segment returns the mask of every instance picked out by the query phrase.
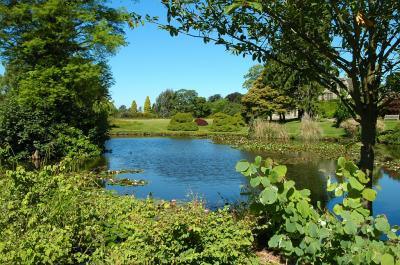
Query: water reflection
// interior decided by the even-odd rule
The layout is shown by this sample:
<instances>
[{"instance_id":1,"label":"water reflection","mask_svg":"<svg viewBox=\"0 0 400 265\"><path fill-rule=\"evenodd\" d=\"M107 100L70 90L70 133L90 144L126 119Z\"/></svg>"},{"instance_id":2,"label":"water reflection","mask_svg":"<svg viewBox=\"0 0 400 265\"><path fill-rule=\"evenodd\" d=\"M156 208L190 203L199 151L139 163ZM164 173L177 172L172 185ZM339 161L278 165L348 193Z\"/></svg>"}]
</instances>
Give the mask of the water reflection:
<instances>
[{"instance_id":1,"label":"water reflection","mask_svg":"<svg viewBox=\"0 0 400 265\"><path fill-rule=\"evenodd\" d=\"M141 187L106 186L109 190L114 190L120 194L133 194L137 197L144 198L151 194L157 198L168 200L176 199L181 200L189 200L194 196L204 198L208 206L212 208L221 206L228 202L247 199L240 195L241 185L248 185L248 180L234 170L236 162L242 159L253 160L256 155L277 159L288 166L287 177L295 181L298 189L306 188L311 190L311 198L314 203L320 200L322 207L326 206L331 209L338 200L326 192L326 181L329 174L335 181L342 181L335 177L336 161L328 160L320 160L314 157L310 161L310 157L305 158L306 154L285 154L251 153L238 150L225 145L217 145L206 139L168 138L114 138L107 142L107 148L113 152L105 154L109 170L134 169L143 169L144 173L136 174L121 174L120 178L143 179L150 181L148 185ZM382 188L374 205L374 213L378 214L383 213L387 215L392 224L400 224L400 215L397 202L400 198L398 191L400 187L399 178L395 175L379 169L375 173L375 184L379 184Z\"/></svg>"}]
</instances>

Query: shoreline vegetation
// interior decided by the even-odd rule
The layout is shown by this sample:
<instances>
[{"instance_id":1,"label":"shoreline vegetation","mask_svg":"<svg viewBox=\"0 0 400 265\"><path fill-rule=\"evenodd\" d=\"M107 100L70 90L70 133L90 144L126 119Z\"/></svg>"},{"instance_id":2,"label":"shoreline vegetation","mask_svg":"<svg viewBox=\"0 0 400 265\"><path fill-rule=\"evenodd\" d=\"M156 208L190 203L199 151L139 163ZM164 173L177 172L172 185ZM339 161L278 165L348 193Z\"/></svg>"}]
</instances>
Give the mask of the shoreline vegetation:
<instances>
[{"instance_id":1,"label":"shoreline vegetation","mask_svg":"<svg viewBox=\"0 0 400 265\"><path fill-rule=\"evenodd\" d=\"M229 145L235 148L247 151L261 152L275 156L280 153L284 158L279 162L286 163L293 163L293 161L305 161L313 159L317 156L322 159L330 159L335 160L341 156L343 156L354 161L359 160L360 143L346 136L343 128L338 128L334 127L334 122L330 120L324 120L317 123L322 130L321 138L314 141L299 141L301 122L297 120L290 121L283 124L283 126L290 138L284 141L274 140L250 139L248 136L248 127L243 127L239 132L216 132L210 131L212 119L206 119L209 125L199 127L199 131L171 131L167 130L170 119L111 119L111 128L110 137L181 137L210 138L216 143ZM377 151L375 164L388 170L394 172L400 172L400 158L388 151L386 145L377 145ZM400 121L384 121L386 131L391 130L400 123Z\"/></svg>"}]
</instances>

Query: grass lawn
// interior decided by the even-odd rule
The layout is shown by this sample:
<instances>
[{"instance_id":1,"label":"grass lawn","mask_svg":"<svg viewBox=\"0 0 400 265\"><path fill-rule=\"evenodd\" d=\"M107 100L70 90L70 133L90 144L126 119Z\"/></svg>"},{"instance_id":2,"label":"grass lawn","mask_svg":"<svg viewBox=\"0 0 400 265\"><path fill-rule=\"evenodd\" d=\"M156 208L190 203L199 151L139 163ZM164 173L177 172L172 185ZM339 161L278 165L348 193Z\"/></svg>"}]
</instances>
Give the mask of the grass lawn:
<instances>
[{"instance_id":1,"label":"grass lawn","mask_svg":"<svg viewBox=\"0 0 400 265\"><path fill-rule=\"evenodd\" d=\"M326 120L318 122L322 130L322 135L323 137L332 138L338 138L342 136L344 136L345 132L343 128L337 128L332 125L334 125L332 121ZM285 123L285 126L290 136L298 136L300 133L300 121L296 120L297 121L292 121Z\"/></svg>"},{"instance_id":2,"label":"grass lawn","mask_svg":"<svg viewBox=\"0 0 400 265\"><path fill-rule=\"evenodd\" d=\"M111 135L177 135L175 136L184 135L203 136L207 135L226 134L232 134L247 135L247 127L238 132L232 133L210 132L210 125L207 126L199 126L199 131L189 132L178 132L166 130L170 120L168 119L112 119L111 122L112 126ZM322 130L322 136L328 138L339 138L345 135L344 129L334 127L332 121L327 120L319 122L319 124ZM290 136L297 137L300 133L300 121L291 121L284 124ZM388 120L389 121L384 121L386 130L393 129L400 121ZM206 120L211 125L212 121L210 118Z\"/></svg>"},{"instance_id":3,"label":"grass lawn","mask_svg":"<svg viewBox=\"0 0 400 265\"><path fill-rule=\"evenodd\" d=\"M207 119L209 126L199 126L199 131L170 131L167 129L170 119L112 119L110 122L112 126L111 135L175 135L190 135L199 136L203 135L216 134L238 134L247 135L247 128L243 128L240 132L229 133L215 132L210 131L211 119Z\"/></svg>"}]
</instances>

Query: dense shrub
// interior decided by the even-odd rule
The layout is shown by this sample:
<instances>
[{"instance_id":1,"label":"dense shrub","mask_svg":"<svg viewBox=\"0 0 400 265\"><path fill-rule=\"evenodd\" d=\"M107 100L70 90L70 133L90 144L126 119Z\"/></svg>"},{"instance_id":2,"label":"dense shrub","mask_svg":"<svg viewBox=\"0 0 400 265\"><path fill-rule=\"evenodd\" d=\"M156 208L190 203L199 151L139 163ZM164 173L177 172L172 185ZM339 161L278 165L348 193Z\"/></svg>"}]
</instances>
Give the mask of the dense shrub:
<instances>
[{"instance_id":1,"label":"dense shrub","mask_svg":"<svg viewBox=\"0 0 400 265\"><path fill-rule=\"evenodd\" d=\"M211 131L220 132L232 132L239 131L241 127L241 123L237 116L233 117L224 113L217 113L213 115L213 122L211 126Z\"/></svg>"},{"instance_id":2,"label":"dense shrub","mask_svg":"<svg viewBox=\"0 0 400 265\"><path fill-rule=\"evenodd\" d=\"M285 127L281 124L273 122L266 121L261 119L256 119L252 124L250 132L250 137L252 138L266 140L276 140L276 139L280 140L285 141L289 139L289 136Z\"/></svg>"},{"instance_id":3,"label":"dense shrub","mask_svg":"<svg viewBox=\"0 0 400 265\"><path fill-rule=\"evenodd\" d=\"M400 145L400 125L398 125L392 130L390 130L383 133L378 137L379 142L387 144L396 145Z\"/></svg>"},{"instance_id":4,"label":"dense shrub","mask_svg":"<svg viewBox=\"0 0 400 265\"><path fill-rule=\"evenodd\" d=\"M300 126L300 138L305 141L318 140L320 139L322 135L322 131L318 123L311 118L307 115L304 115L301 121Z\"/></svg>"},{"instance_id":5,"label":"dense shrub","mask_svg":"<svg viewBox=\"0 0 400 265\"><path fill-rule=\"evenodd\" d=\"M269 237L268 246L295 260L297 264L398 264L400 260L400 237L396 234L400 229L395 226L391 227L384 215L370 217L370 211L363 206L369 201L375 201L377 191L368 187L369 178L354 163L343 158L339 158L337 173L341 180L340 182L332 182L328 178L327 187L327 192L333 192L339 203L333 207L333 213L312 206L310 202L310 191L306 189L297 190L295 182L286 178L287 167L283 165L277 165L270 159L264 160L260 157L256 157L255 162L240 161L236 166L236 170L249 178L250 190L254 192L250 199L250 208L254 214L259 215L261 220L267 220L259 225L263 233ZM387 237L388 241L380 241L383 236Z\"/></svg>"},{"instance_id":6,"label":"dense shrub","mask_svg":"<svg viewBox=\"0 0 400 265\"><path fill-rule=\"evenodd\" d=\"M167 128L168 130L177 131L196 131L199 129L196 123L194 121L193 123L193 118L191 114L189 113L176 113L171 119L169 124Z\"/></svg>"},{"instance_id":7,"label":"dense shrub","mask_svg":"<svg viewBox=\"0 0 400 265\"><path fill-rule=\"evenodd\" d=\"M47 167L39 172L29 172L20 167L15 171L8 171L0 180L0 264L246 264L255 259L251 251L253 237L251 231L251 222L247 219L237 220L226 209L208 213L198 202L177 206L171 204L149 200L139 200L126 196L117 196L96 187L98 182L96 175L87 173L76 174L63 172L64 165L57 167Z\"/></svg>"},{"instance_id":8,"label":"dense shrub","mask_svg":"<svg viewBox=\"0 0 400 265\"><path fill-rule=\"evenodd\" d=\"M57 159L67 156L76 159L97 156L100 154L100 148L94 144L98 141L94 139L99 135L104 135L98 132L102 130L108 131L108 127L107 120L105 123L99 122L97 126L89 130L86 135L81 130L60 121L56 123L42 111L32 109L23 105L19 105L14 99L8 99L7 103L0 108L0 150L0 161L17 160L26 160L37 150L40 157L49 160Z\"/></svg>"},{"instance_id":9,"label":"dense shrub","mask_svg":"<svg viewBox=\"0 0 400 265\"><path fill-rule=\"evenodd\" d=\"M195 122L198 126L207 126L208 124L209 123L205 120L201 118L197 118L196 117Z\"/></svg>"}]
</instances>

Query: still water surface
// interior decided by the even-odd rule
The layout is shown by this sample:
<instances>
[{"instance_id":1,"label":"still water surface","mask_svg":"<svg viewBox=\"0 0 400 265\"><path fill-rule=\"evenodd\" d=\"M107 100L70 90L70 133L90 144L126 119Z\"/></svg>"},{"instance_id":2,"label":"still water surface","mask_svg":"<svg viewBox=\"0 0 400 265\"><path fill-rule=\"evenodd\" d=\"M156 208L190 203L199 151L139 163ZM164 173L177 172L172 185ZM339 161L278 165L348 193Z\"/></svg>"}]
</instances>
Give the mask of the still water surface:
<instances>
[{"instance_id":1,"label":"still water surface","mask_svg":"<svg viewBox=\"0 0 400 265\"><path fill-rule=\"evenodd\" d=\"M156 198L167 200L175 199L180 200L190 200L195 197L203 199L210 208L220 207L229 202L245 201L246 197L240 195L241 187L248 183L247 179L235 171L236 162L242 159L253 160L257 154L238 150L225 145L213 144L211 140L205 139L175 138L113 138L108 141L106 147L112 152L105 154L109 170L134 169L143 169L144 173L134 174L120 174L119 178L144 179L148 181L147 185L139 187L107 186L107 189L114 190L121 195L130 194L142 199L150 195ZM298 188L307 188L311 190L313 202L320 201L330 209L336 201L330 195L325 192L327 175L335 176L335 161L314 159L310 162L301 162L297 159L294 165L286 162L288 169L288 178L295 180ZM382 189L378 194L374 207L374 214L386 214L392 224L400 224L400 178L381 170L377 174L377 183ZM268 154L272 159L274 154Z\"/></svg>"}]
</instances>

